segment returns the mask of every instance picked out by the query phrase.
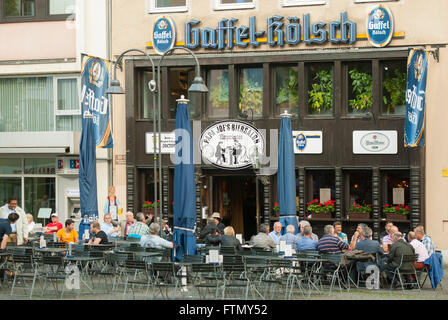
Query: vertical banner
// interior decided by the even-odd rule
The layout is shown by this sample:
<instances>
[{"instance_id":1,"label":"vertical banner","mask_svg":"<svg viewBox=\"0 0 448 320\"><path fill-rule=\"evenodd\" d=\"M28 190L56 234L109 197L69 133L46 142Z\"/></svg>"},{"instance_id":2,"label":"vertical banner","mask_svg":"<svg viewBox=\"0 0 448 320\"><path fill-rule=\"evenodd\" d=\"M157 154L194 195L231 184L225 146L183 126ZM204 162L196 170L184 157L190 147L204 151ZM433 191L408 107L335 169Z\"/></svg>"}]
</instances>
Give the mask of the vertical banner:
<instances>
[{"instance_id":1,"label":"vertical banner","mask_svg":"<svg viewBox=\"0 0 448 320\"><path fill-rule=\"evenodd\" d=\"M108 70L109 66L109 62L105 60L98 58L85 55L82 55L81 94L81 109L83 117L83 129L86 121L85 116L93 116L94 133L95 143L98 148L113 148L113 141L111 129L110 108L109 99L106 93L109 83L109 74Z\"/></svg>"},{"instance_id":2,"label":"vertical banner","mask_svg":"<svg viewBox=\"0 0 448 320\"><path fill-rule=\"evenodd\" d=\"M404 136L404 143L405 147L416 147L424 145L425 106L426 86L428 59L428 52L420 49L412 49L408 58L407 67L406 107L406 116Z\"/></svg>"}]
</instances>

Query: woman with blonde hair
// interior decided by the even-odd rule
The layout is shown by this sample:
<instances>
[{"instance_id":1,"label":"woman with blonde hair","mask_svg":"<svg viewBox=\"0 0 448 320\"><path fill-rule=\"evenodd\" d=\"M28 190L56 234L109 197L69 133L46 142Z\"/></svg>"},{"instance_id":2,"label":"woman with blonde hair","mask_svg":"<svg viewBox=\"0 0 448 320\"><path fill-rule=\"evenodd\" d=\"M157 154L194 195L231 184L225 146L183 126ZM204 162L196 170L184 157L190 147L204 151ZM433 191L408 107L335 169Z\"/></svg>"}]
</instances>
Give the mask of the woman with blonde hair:
<instances>
[{"instance_id":1,"label":"woman with blonde hair","mask_svg":"<svg viewBox=\"0 0 448 320\"><path fill-rule=\"evenodd\" d=\"M221 246L226 247L234 247L239 250L241 250L241 244L239 241L235 236L235 232L233 227L229 226L225 228L224 229L224 235L221 236L220 242Z\"/></svg>"},{"instance_id":2,"label":"woman with blonde hair","mask_svg":"<svg viewBox=\"0 0 448 320\"><path fill-rule=\"evenodd\" d=\"M32 231L35 225L35 222L33 220L33 215L32 215L28 213L26 215L28 223L27 225L28 231L28 233L32 233Z\"/></svg>"}]
</instances>

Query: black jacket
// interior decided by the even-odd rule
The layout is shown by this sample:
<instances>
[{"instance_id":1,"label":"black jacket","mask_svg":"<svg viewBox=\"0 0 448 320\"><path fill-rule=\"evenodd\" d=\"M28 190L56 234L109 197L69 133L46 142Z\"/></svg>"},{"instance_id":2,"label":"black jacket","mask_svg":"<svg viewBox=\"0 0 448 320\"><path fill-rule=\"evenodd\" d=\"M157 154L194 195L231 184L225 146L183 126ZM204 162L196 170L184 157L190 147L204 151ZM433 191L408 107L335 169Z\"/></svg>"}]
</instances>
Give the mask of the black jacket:
<instances>
[{"instance_id":1,"label":"black jacket","mask_svg":"<svg viewBox=\"0 0 448 320\"><path fill-rule=\"evenodd\" d=\"M201 240L205 240L206 236L211 235L215 235L217 228L215 224L213 223L209 223L211 224L207 224L201 231L199 235L199 239Z\"/></svg>"},{"instance_id":2,"label":"black jacket","mask_svg":"<svg viewBox=\"0 0 448 320\"><path fill-rule=\"evenodd\" d=\"M401 239L396 242L392 244L390 248L390 252L388 255L388 264L389 264L395 267L398 267L400 263L402 253L404 255L410 255L415 254L415 251L413 247L402 239ZM401 270L409 271L413 269L412 268L413 263L411 262L405 262L400 269Z\"/></svg>"}]
</instances>

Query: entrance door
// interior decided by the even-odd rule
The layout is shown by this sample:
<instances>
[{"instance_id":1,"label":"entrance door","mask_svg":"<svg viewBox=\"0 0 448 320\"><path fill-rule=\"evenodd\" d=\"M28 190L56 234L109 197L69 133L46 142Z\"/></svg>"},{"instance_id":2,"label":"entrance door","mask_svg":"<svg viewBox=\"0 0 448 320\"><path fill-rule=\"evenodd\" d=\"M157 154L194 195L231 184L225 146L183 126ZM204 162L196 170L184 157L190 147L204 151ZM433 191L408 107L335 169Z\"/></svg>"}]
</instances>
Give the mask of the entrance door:
<instances>
[{"instance_id":1,"label":"entrance door","mask_svg":"<svg viewBox=\"0 0 448 320\"><path fill-rule=\"evenodd\" d=\"M244 239L248 241L252 235L256 234L257 227L256 210L256 188L254 176L213 176L213 212L220 212L224 225L228 226L232 226L237 234L242 234Z\"/></svg>"}]
</instances>

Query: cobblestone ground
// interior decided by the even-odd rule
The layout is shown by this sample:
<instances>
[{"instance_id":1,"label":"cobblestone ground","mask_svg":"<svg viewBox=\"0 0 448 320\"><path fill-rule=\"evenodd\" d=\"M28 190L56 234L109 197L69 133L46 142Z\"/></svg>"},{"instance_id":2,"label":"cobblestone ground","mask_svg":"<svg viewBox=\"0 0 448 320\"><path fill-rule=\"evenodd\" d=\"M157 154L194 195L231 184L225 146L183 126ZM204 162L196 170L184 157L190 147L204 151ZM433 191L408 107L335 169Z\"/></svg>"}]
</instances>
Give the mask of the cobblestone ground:
<instances>
[{"instance_id":1,"label":"cobblestone ground","mask_svg":"<svg viewBox=\"0 0 448 320\"><path fill-rule=\"evenodd\" d=\"M309 297L304 297L300 295L293 296L292 299L315 300L448 300L448 268L444 268L444 277L441 284L434 291L431 287L429 277L421 291L416 290L405 290L397 289L390 291L386 289L375 290L361 289L342 290L341 293L337 287L331 294L327 290L317 295L314 294ZM82 292L78 296L72 292L66 292L62 300L123 300L123 286L114 292L107 293L101 292L96 287L94 292ZM29 298L17 295L10 296L10 284L3 284L0 290L0 300L26 300ZM183 296L177 296L178 299L187 300L200 300L196 293L190 286ZM136 300L151 299L150 296L144 296L141 291L136 293L134 298L131 290L124 298L126 300ZM32 299L47 300L57 300L60 298L48 296L41 297L38 293ZM22 294L23 290L19 289L15 293ZM163 299L160 294L155 299ZM236 297L234 297L239 300L243 300Z\"/></svg>"}]
</instances>

